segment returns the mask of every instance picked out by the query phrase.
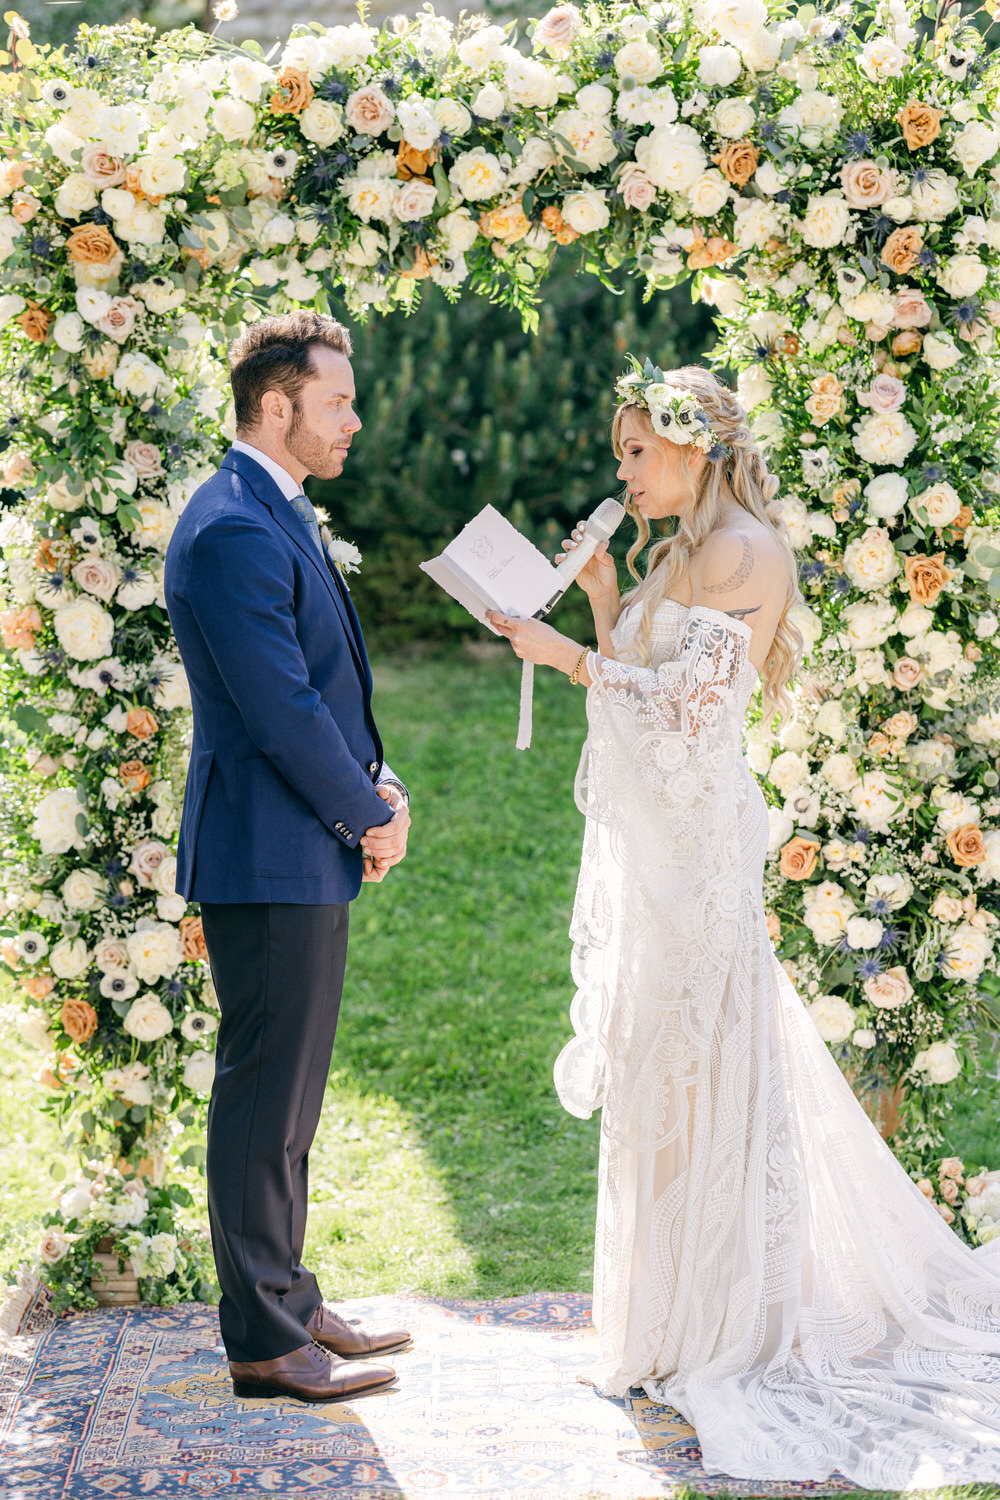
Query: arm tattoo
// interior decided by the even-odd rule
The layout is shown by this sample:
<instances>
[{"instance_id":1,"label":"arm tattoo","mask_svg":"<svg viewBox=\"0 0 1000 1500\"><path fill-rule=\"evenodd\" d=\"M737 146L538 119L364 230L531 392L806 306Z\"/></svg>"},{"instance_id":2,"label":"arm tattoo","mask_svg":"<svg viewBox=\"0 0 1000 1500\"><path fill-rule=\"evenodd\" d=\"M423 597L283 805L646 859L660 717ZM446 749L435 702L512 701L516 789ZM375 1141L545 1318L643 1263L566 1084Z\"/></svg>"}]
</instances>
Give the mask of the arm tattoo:
<instances>
[{"instance_id":1,"label":"arm tattoo","mask_svg":"<svg viewBox=\"0 0 1000 1500\"><path fill-rule=\"evenodd\" d=\"M752 545L746 537L742 537L742 549L741 558L734 573L727 579L717 584L709 585L704 585L704 591L711 593L721 593L733 591L747 581L753 571L754 561L754 555Z\"/></svg>"},{"instance_id":2,"label":"arm tattoo","mask_svg":"<svg viewBox=\"0 0 1000 1500\"><path fill-rule=\"evenodd\" d=\"M758 605L729 610L725 611L726 614L735 619L740 620L745 620L747 616L751 615L759 610L762 606Z\"/></svg>"}]
</instances>

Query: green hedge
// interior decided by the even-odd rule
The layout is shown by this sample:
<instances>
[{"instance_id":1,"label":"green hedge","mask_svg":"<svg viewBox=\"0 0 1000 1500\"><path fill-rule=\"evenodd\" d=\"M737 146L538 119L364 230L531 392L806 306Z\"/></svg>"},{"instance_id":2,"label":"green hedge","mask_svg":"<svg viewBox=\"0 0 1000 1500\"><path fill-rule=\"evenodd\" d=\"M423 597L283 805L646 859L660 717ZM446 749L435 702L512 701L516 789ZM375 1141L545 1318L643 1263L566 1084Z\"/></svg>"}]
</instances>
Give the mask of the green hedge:
<instances>
[{"instance_id":1,"label":"green hedge","mask_svg":"<svg viewBox=\"0 0 1000 1500\"><path fill-rule=\"evenodd\" d=\"M623 279L618 294L581 275L569 251L565 264L546 284L538 334L525 334L515 314L469 298L450 306L433 286L412 316L375 317L353 330L359 409L364 424L341 479L309 487L315 501L327 510L334 531L358 544L365 564L350 583L367 632L383 644L481 634L480 628L419 571L418 562L436 553L485 504L493 504L551 556L570 524L620 489L610 442L614 382L628 350L649 354L663 366L701 359L712 340L711 314L682 287L643 304L638 286ZM590 614L578 590L560 607L558 625L568 633L586 631Z\"/></svg>"}]
</instances>

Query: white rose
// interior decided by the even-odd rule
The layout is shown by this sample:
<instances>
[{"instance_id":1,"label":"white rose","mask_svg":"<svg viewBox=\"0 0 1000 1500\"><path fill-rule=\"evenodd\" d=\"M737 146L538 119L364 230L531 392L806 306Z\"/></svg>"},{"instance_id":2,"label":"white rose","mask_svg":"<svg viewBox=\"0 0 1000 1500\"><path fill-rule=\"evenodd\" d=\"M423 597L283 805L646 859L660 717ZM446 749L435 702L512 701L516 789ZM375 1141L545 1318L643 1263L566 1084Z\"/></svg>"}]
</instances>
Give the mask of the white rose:
<instances>
[{"instance_id":1,"label":"white rose","mask_svg":"<svg viewBox=\"0 0 1000 1500\"><path fill-rule=\"evenodd\" d=\"M697 218L713 219L730 197L730 187L722 173L713 168L702 175L687 189L686 195L692 211Z\"/></svg>"},{"instance_id":2,"label":"white rose","mask_svg":"<svg viewBox=\"0 0 1000 1500\"><path fill-rule=\"evenodd\" d=\"M979 882L985 884L992 884L1000 882L1000 829L993 829L984 832L983 839L985 858L981 864L976 867L976 877Z\"/></svg>"},{"instance_id":3,"label":"white rose","mask_svg":"<svg viewBox=\"0 0 1000 1500\"><path fill-rule=\"evenodd\" d=\"M950 260L946 260L937 275L938 282L947 295L958 298L962 298L973 295L981 290L988 277L988 267L976 256L971 254L955 255Z\"/></svg>"},{"instance_id":4,"label":"white rose","mask_svg":"<svg viewBox=\"0 0 1000 1500\"><path fill-rule=\"evenodd\" d=\"M92 598L81 596L56 609L53 614L53 623L60 646L75 660L96 660L109 654L114 632L113 617Z\"/></svg>"},{"instance_id":5,"label":"white rose","mask_svg":"<svg viewBox=\"0 0 1000 1500\"><path fill-rule=\"evenodd\" d=\"M914 991L905 969L900 966L895 966L884 973L868 979L863 986L866 999L878 1009L896 1009L908 1003L913 997Z\"/></svg>"},{"instance_id":6,"label":"white rose","mask_svg":"<svg viewBox=\"0 0 1000 1500\"><path fill-rule=\"evenodd\" d=\"M804 127L815 129L835 129L840 123L842 116L842 108L839 98L816 90L804 90L795 102L795 108Z\"/></svg>"},{"instance_id":7,"label":"white rose","mask_svg":"<svg viewBox=\"0 0 1000 1500\"><path fill-rule=\"evenodd\" d=\"M126 941L128 956L142 982L151 984L176 970L183 957L179 936L176 929L171 924L144 919Z\"/></svg>"},{"instance_id":8,"label":"white rose","mask_svg":"<svg viewBox=\"0 0 1000 1500\"><path fill-rule=\"evenodd\" d=\"M864 462L879 465L901 465L915 446L918 437L914 429L901 412L871 412L854 425L853 447Z\"/></svg>"},{"instance_id":9,"label":"white rose","mask_svg":"<svg viewBox=\"0 0 1000 1500\"><path fill-rule=\"evenodd\" d=\"M96 206L98 200L94 185L83 173L73 172L66 177L57 192L54 201L56 213L63 218L79 219L82 214L88 212Z\"/></svg>"},{"instance_id":10,"label":"white rose","mask_svg":"<svg viewBox=\"0 0 1000 1500\"><path fill-rule=\"evenodd\" d=\"M232 96L220 98L215 104L212 113L213 126L222 139L228 142L242 142L247 140L253 132L256 121L255 111L250 103L245 100Z\"/></svg>"},{"instance_id":11,"label":"white rose","mask_svg":"<svg viewBox=\"0 0 1000 1500\"><path fill-rule=\"evenodd\" d=\"M190 687L181 662L175 658L161 655L154 658L150 664L148 679L153 690L154 703L159 709L168 710L191 707Z\"/></svg>"},{"instance_id":12,"label":"white rose","mask_svg":"<svg viewBox=\"0 0 1000 1500\"><path fill-rule=\"evenodd\" d=\"M397 104L397 120L407 143L418 151L429 151L436 144L442 128L426 102L412 97Z\"/></svg>"},{"instance_id":13,"label":"white rose","mask_svg":"<svg viewBox=\"0 0 1000 1500\"><path fill-rule=\"evenodd\" d=\"M83 348L84 321L77 312L69 312L57 319L52 331L54 342L66 352L77 353Z\"/></svg>"},{"instance_id":14,"label":"white rose","mask_svg":"<svg viewBox=\"0 0 1000 1500\"><path fill-rule=\"evenodd\" d=\"M756 118L755 111L749 100L740 98L724 98L717 103L712 113L712 122L717 133L727 139L742 139L752 130Z\"/></svg>"},{"instance_id":15,"label":"white rose","mask_svg":"<svg viewBox=\"0 0 1000 1500\"><path fill-rule=\"evenodd\" d=\"M852 1034L852 1041L855 1046L863 1050L867 1050L873 1048L877 1042L877 1037L875 1031L869 1028L859 1028Z\"/></svg>"},{"instance_id":16,"label":"white rose","mask_svg":"<svg viewBox=\"0 0 1000 1500\"><path fill-rule=\"evenodd\" d=\"M960 208L960 201L957 191L957 180L940 169L925 169L919 181L914 180L910 190L913 203L913 218L919 222L941 222Z\"/></svg>"},{"instance_id":17,"label":"white rose","mask_svg":"<svg viewBox=\"0 0 1000 1500\"><path fill-rule=\"evenodd\" d=\"M626 43L614 55L614 66L620 77L630 77L640 84L649 84L663 72L663 60L659 49L645 40L637 39Z\"/></svg>"},{"instance_id":18,"label":"white rose","mask_svg":"<svg viewBox=\"0 0 1000 1500\"><path fill-rule=\"evenodd\" d=\"M961 1073L961 1062L954 1044L949 1041L933 1042L928 1048L917 1053L913 1065L915 1071L922 1072L932 1084L943 1085L953 1082Z\"/></svg>"},{"instance_id":19,"label":"white rose","mask_svg":"<svg viewBox=\"0 0 1000 1500\"><path fill-rule=\"evenodd\" d=\"M854 651L866 650L884 644L893 632L896 619L895 607L887 601L874 602L858 601L843 609L842 617L847 627L846 632L850 648Z\"/></svg>"},{"instance_id":20,"label":"white rose","mask_svg":"<svg viewBox=\"0 0 1000 1500\"><path fill-rule=\"evenodd\" d=\"M822 1039L828 1043L837 1044L846 1041L853 1031L855 1023L855 1014L852 1008L843 997L834 995L821 995L808 1005L807 1010Z\"/></svg>"},{"instance_id":21,"label":"white rose","mask_svg":"<svg viewBox=\"0 0 1000 1500\"><path fill-rule=\"evenodd\" d=\"M898 45L886 37L876 37L866 42L857 59L862 69L872 82L878 83L886 79L901 76L906 62L906 55Z\"/></svg>"},{"instance_id":22,"label":"white rose","mask_svg":"<svg viewBox=\"0 0 1000 1500\"><path fill-rule=\"evenodd\" d=\"M818 733L830 739L835 743L840 743L845 737L847 730L847 722L843 707L836 698L828 698L822 703L815 716L814 727Z\"/></svg>"},{"instance_id":23,"label":"white rose","mask_svg":"<svg viewBox=\"0 0 1000 1500\"><path fill-rule=\"evenodd\" d=\"M156 1040L168 1034L173 1028L173 1019L168 1009L151 993L139 997L133 1001L122 1022L124 1030L141 1042L148 1042Z\"/></svg>"},{"instance_id":24,"label":"white rose","mask_svg":"<svg viewBox=\"0 0 1000 1500\"><path fill-rule=\"evenodd\" d=\"M507 93L512 102L522 108L549 109L557 102L559 95L559 83L556 75L539 60L521 57L510 62L505 69L504 80Z\"/></svg>"},{"instance_id":25,"label":"white rose","mask_svg":"<svg viewBox=\"0 0 1000 1500\"><path fill-rule=\"evenodd\" d=\"M788 618L802 634L807 655L823 634L823 623L815 613L804 603L800 602L791 607ZM827 704L834 709L840 709L836 700L827 700Z\"/></svg>"},{"instance_id":26,"label":"white rose","mask_svg":"<svg viewBox=\"0 0 1000 1500\"><path fill-rule=\"evenodd\" d=\"M994 611L988 610L977 615L975 622L975 634L980 639L991 639L1000 628L1000 620Z\"/></svg>"},{"instance_id":27,"label":"white rose","mask_svg":"<svg viewBox=\"0 0 1000 1500\"><path fill-rule=\"evenodd\" d=\"M845 752L838 752L824 759L820 769L824 778L836 791L846 791L858 783L860 778L853 758Z\"/></svg>"},{"instance_id":28,"label":"white rose","mask_svg":"<svg viewBox=\"0 0 1000 1500\"><path fill-rule=\"evenodd\" d=\"M783 810L772 806L768 808L769 831L768 848L768 855L775 855L792 836L794 831L794 822L791 816Z\"/></svg>"},{"instance_id":29,"label":"white rose","mask_svg":"<svg viewBox=\"0 0 1000 1500\"><path fill-rule=\"evenodd\" d=\"M495 83L489 82L483 85L472 101L472 111L474 115L486 120L495 120L502 114L507 107L507 100L503 91Z\"/></svg>"},{"instance_id":30,"label":"white rose","mask_svg":"<svg viewBox=\"0 0 1000 1500\"><path fill-rule=\"evenodd\" d=\"M424 219L432 212L437 200L437 190L433 184L414 179L399 184L393 204L393 211L397 219L403 222L412 222Z\"/></svg>"},{"instance_id":31,"label":"white rose","mask_svg":"<svg viewBox=\"0 0 1000 1500\"><path fill-rule=\"evenodd\" d=\"M755 40L766 25L768 17L763 0L716 0L709 6L707 18L712 29L721 37L741 50Z\"/></svg>"},{"instance_id":32,"label":"white rose","mask_svg":"<svg viewBox=\"0 0 1000 1500\"><path fill-rule=\"evenodd\" d=\"M600 117L609 115L615 103L615 97L611 90L602 84L593 83L585 86L578 90L574 96L576 104L584 113Z\"/></svg>"},{"instance_id":33,"label":"white rose","mask_svg":"<svg viewBox=\"0 0 1000 1500\"><path fill-rule=\"evenodd\" d=\"M889 582L897 575L899 567L898 557L888 532L884 528L870 527L861 538L856 538L846 546L843 561L844 570L850 580L858 587L869 590L879 588Z\"/></svg>"},{"instance_id":34,"label":"white rose","mask_svg":"<svg viewBox=\"0 0 1000 1500\"><path fill-rule=\"evenodd\" d=\"M105 883L104 879L97 871L80 869L70 872L62 887L62 900L70 910L90 911L100 904L103 898Z\"/></svg>"},{"instance_id":35,"label":"white rose","mask_svg":"<svg viewBox=\"0 0 1000 1500\"><path fill-rule=\"evenodd\" d=\"M743 62L739 52L734 47L727 45L710 45L701 48L698 60L698 79L706 87L722 87L729 86L737 80L742 70Z\"/></svg>"},{"instance_id":36,"label":"white rose","mask_svg":"<svg viewBox=\"0 0 1000 1500\"><path fill-rule=\"evenodd\" d=\"M808 760L800 754L792 750L786 750L777 756L771 764L768 778L784 798L789 796L798 789L808 776L809 767Z\"/></svg>"},{"instance_id":37,"label":"white rose","mask_svg":"<svg viewBox=\"0 0 1000 1500\"><path fill-rule=\"evenodd\" d=\"M186 163L181 159L165 152L157 152L137 157L133 165L137 169L139 185L144 193L151 198L156 198L177 193L183 189L186 177Z\"/></svg>"},{"instance_id":38,"label":"white rose","mask_svg":"<svg viewBox=\"0 0 1000 1500\"><path fill-rule=\"evenodd\" d=\"M959 791L943 787L934 789L930 802L937 810L936 826L939 832L946 834L953 832L969 823L978 823L980 812L979 804Z\"/></svg>"},{"instance_id":39,"label":"white rose","mask_svg":"<svg viewBox=\"0 0 1000 1500\"><path fill-rule=\"evenodd\" d=\"M1000 143L1000 135L995 129L979 119L966 124L963 130L952 139L951 148L954 155L960 162L967 177L973 177L979 169L996 154Z\"/></svg>"},{"instance_id":40,"label":"white rose","mask_svg":"<svg viewBox=\"0 0 1000 1500\"><path fill-rule=\"evenodd\" d=\"M503 28L497 25L488 25L474 32L463 40L458 47L459 60L474 73L482 73L501 58L501 49L506 43L506 34Z\"/></svg>"},{"instance_id":41,"label":"white rose","mask_svg":"<svg viewBox=\"0 0 1000 1500\"><path fill-rule=\"evenodd\" d=\"M90 962L90 955L84 942L81 938L70 939L64 938L54 946L49 955L49 964L56 977L63 979L75 979L86 971Z\"/></svg>"},{"instance_id":42,"label":"white rose","mask_svg":"<svg viewBox=\"0 0 1000 1500\"><path fill-rule=\"evenodd\" d=\"M185 1064L182 1076L182 1081L186 1087L197 1093L208 1094L211 1090L215 1072L215 1059L211 1052L199 1049L191 1053Z\"/></svg>"},{"instance_id":43,"label":"white rose","mask_svg":"<svg viewBox=\"0 0 1000 1500\"><path fill-rule=\"evenodd\" d=\"M888 874L874 875L867 880L865 891L866 899L871 903L875 901L884 902L889 911L901 910L907 904L913 893L913 883L905 873Z\"/></svg>"},{"instance_id":44,"label":"white rose","mask_svg":"<svg viewBox=\"0 0 1000 1500\"><path fill-rule=\"evenodd\" d=\"M582 235L605 228L610 220L610 214L604 194L592 189L587 189L568 193L562 203L562 215L572 228Z\"/></svg>"},{"instance_id":45,"label":"white rose","mask_svg":"<svg viewBox=\"0 0 1000 1500\"><path fill-rule=\"evenodd\" d=\"M783 42L782 37L775 32L762 28L741 45L743 60L747 68L756 73L767 73L773 71L779 61Z\"/></svg>"},{"instance_id":46,"label":"white rose","mask_svg":"<svg viewBox=\"0 0 1000 1500\"><path fill-rule=\"evenodd\" d=\"M882 937L884 929L883 925L878 919L859 916L853 916L848 920L846 932L846 939L851 948L857 950L864 950L876 948Z\"/></svg>"},{"instance_id":47,"label":"white rose","mask_svg":"<svg viewBox=\"0 0 1000 1500\"><path fill-rule=\"evenodd\" d=\"M967 923L963 923L948 934L945 946L945 959L941 971L949 978L971 981L978 979L982 972L986 962L991 956L993 944L989 935Z\"/></svg>"},{"instance_id":48,"label":"white rose","mask_svg":"<svg viewBox=\"0 0 1000 1500\"><path fill-rule=\"evenodd\" d=\"M461 207L442 217L437 223L437 229L444 243L450 251L461 254L473 247L479 234L478 226L467 208Z\"/></svg>"},{"instance_id":49,"label":"white rose","mask_svg":"<svg viewBox=\"0 0 1000 1500\"><path fill-rule=\"evenodd\" d=\"M55 1044L46 1019L39 1011L31 1010L18 1013L14 1019L14 1027L19 1037L29 1045L46 1054L51 1054L55 1049Z\"/></svg>"},{"instance_id":50,"label":"white rose","mask_svg":"<svg viewBox=\"0 0 1000 1500\"><path fill-rule=\"evenodd\" d=\"M800 229L804 242L815 248L829 249L841 245L851 217L850 210L845 198L840 193L828 192L821 195L811 195L808 200L806 211L800 225Z\"/></svg>"},{"instance_id":51,"label":"white rose","mask_svg":"<svg viewBox=\"0 0 1000 1500\"><path fill-rule=\"evenodd\" d=\"M433 101L431 106L435 117L441 130L445 132L453 139L459 138L468 132L472 123L471 114L464 104L452 98L444 97Z\"/></svg>"},{"instance_id":52,"label":"white rose","mask_svg":"<svg viewBox=\"0 0 1000 1500\"><path fill-rule=\"evenodd\" d=\"M37 807L32 826L32 837L39 842L44 854L64 853L73 848L83 848L87 841L86 836L77 829L77 820L81 815L86 816L86 808L73 789L61 788L48 794Z\"/></svg>"},{"instance_id":53,"label":"white rose","mask_svg":"<svg viewBox=\"0 0 1000 1500\"><path fill-rule=\"evenodd\" d=\"M880 519L894 519L906 504L908 497L908 488L906 479L901 474L883 473L870 480L864 487L864 492L868 500L868 508L871 515Z\"/></svg>"},{"instance_id":54,"label":"white rose","mask_svg":"<svg viewBox=\"0 0 1000 1500\"><path fill-rule=\"evenodd\" d=\"M162 369L144 354L130 351L123 355L114 372L113 383L116 389L120 392L140 400L146 400L155 394L161 383L167 383L167 377Z\"/></svg>"}]
</instances>

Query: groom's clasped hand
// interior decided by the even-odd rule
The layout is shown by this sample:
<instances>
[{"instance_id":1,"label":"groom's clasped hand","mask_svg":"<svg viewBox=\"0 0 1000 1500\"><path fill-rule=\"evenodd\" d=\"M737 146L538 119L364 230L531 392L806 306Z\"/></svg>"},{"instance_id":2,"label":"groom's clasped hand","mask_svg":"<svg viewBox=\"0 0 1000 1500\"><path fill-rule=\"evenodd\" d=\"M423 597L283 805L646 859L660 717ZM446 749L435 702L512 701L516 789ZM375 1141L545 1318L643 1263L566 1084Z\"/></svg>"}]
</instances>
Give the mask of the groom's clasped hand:
<instances>
[{"instance_id":1,"label":"groom's clasped hand","mask_svg":"<svg viewBox=\"0 0 1000 1500\"><path fill-rule=\"evenodd\" d=\"M363 882L381 882L390 868L405 858L410 820L408 807L402 794L395 785L387 784L375 787L377 792L392 808L393 814L388 823L372 826L362 836L361 844L364 860Z\"/></svg>"}]
</instances>

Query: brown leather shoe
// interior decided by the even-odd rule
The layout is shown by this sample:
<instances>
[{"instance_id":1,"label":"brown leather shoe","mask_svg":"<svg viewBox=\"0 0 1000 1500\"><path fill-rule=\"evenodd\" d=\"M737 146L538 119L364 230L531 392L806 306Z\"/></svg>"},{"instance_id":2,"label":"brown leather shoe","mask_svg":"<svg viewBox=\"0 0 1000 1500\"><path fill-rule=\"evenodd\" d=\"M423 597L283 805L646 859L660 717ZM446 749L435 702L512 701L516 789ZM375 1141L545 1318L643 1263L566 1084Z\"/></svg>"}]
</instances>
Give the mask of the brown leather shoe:
<instances>
[{"instance_id":1,"label":"brown leather shoe","mask_svg":"<svg viewBox=\"0 0 1000 1500\"><path fill-rule=\"evenodd\" d=\"M387 1389L395 1382L396 1374L392 1367L376 1365L348 1368L345 1363L315 1343L309 1343L277 1359L249 1362L229 1361L229 1368L236 1396L245 1399L269 1397L289 1397L308 1402L342 1402Z\"/></svg>"},{"instance_id":2,"label":"brown leather shoe","mask_svg":"<svg viewBox=\"0 0 1000 1500\"><path fill-rule=\"evenodd\" d=\"M397 1352L412 1345L410 1332L400 1329L372 1332L366 1331L356 1323L344 1319L321 1303L304 1327L317 1344L344 1360L365 1359Z\"/></svg>"}]
</instances>

